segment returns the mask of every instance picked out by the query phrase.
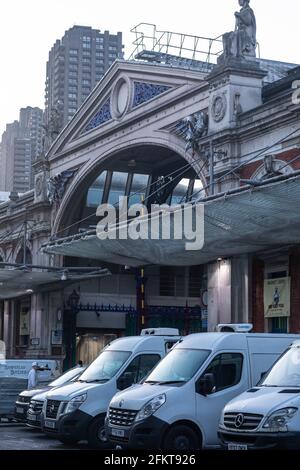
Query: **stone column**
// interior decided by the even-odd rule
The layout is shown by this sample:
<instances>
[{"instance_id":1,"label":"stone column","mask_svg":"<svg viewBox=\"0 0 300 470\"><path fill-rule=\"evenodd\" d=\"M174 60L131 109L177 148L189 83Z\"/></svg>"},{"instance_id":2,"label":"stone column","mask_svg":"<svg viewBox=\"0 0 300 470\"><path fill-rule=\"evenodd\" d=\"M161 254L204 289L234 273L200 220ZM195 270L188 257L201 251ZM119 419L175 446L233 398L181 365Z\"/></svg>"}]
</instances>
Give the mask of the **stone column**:
<instances>
[{"instance_id":1,"label":"stone column","mask_svg":"<svg viewBox=\"0 0 300 470\"><path fill-rule=\"evenodd\" d=\"M231 260L222 260L208 265L208 331L214 331L216 326L221 323L231 323Z\"/></svg>"},{"instance_id":2,"label":"stone column","mask_svg":"<svg viewBox=\"0 0 300 470\"><path fill-rule=\"evenodd\" d=\"M14 343L15 327L13 301L8 301L8 300L4 302L4 326L3 324L4 332L4 340L6 347L6 353L8 358L12 358L14 355Z\"/></svg>"},{"instance_id":3,"label":"stone column","mask_svg":"<svg viewBox=\"0 0 300 470\"><path fill-rule=\"evenodd\" d=\"M45 336L48 332L48 325L44 316L44 294L40 293L32 294L31 301L31 306L30 329L30 338L39 339L39 345L30 345L30 351L27 352L31 357L36 355L40 356L47 353L47 346L45 343Z\"/></svg>"},{"instance_id":4,"label":"stone column","mask_svg":"<svg viewBox=\"0 0 300 470\"><path fill-rule=\"evenodd\" d=\"M264 293L265 265L263 261L256 258L254 258L253 263L252 291L252 322L254 326L254 332L265 332L264 304Z\"/></svg>"},{"instance_id":5,"label":"stone column","mask_svg":"<svg viewBox=\"0 0 300 470\"><path fill-rule=\"evenodd\" d=\"M243 256L236 257L232 259L232 271L231 275L232 285L231 293L232 299L232 323L249 323L252 315L252 301L250 293L250 288L252 280L252 258L248 255L241 255Z\"/></svg>"}]
</instances>

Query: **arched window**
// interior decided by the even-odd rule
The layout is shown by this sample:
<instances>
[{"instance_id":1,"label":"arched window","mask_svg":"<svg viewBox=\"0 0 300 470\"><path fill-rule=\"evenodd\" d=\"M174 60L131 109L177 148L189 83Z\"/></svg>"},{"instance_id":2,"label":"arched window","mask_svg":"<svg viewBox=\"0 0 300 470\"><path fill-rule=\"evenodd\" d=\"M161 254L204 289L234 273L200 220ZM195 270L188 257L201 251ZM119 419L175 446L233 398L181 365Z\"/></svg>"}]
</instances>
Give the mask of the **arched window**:
<instances>
[{"instance_id":1,"label":"arched window","mask_svg":"<svg viewBox=\"0 0 300 470\"><path fill-rule=\"evenodd\" d=\"M19 264L23 264L24 262L24 250L23 245L21 249L20 249L16 258L16 263ZM31 252L28 247L26 247L25 262L26 265L32 265L32 256Z\"/></svg>"}]
</instances>

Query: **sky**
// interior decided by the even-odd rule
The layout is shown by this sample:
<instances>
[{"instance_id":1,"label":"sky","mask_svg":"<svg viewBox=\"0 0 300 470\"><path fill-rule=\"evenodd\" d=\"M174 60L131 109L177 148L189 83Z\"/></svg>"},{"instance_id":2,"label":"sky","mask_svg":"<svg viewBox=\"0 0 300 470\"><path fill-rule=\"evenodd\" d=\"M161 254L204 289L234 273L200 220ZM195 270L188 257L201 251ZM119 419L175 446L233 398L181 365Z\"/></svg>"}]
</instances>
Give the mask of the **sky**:
<instances>
[{"instance_id":1,"label":"sky","mask_svg":"<svg viewBox=\"0 0 300 470\"><path fill-rule=\"evenodd\" d=\"M184 2L180 0L153 0L149 1L133 0L50 0L3 0L1 4L0 23L0 57L1 61L0 84L0 135L4 131L6 123L18 119L19 108L29 106L44 107L44 86L46 74L46 63L49 51L56 39L61 38L66 30L76 24L88 26L104 31L109 30L113 33L120 31L124 33L125 58L129 57L132 47L133 36L129 29L142 22L156 24L159 29L179 32L204 37L216 37L234 28L234 12L239 9L238 0L191 0ZM285 0L284 3L278 0L251 0L251 5L255 12L258 26L257 39L260 45L261 57L300 64L300 30L299 26L300 10L300 0Z\"/></svg>"}]
</instances>

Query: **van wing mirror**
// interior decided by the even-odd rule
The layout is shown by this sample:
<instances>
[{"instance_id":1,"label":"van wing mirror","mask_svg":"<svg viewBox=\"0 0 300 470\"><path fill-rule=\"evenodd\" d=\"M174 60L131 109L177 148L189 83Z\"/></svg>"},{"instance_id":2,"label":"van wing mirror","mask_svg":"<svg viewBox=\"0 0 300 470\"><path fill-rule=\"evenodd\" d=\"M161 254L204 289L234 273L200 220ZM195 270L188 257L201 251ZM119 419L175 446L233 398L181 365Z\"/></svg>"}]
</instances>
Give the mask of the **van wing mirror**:
<instances>
[{"instance_id":1,"label":"van wing mirror","mask_svg":"<svg viewBox=\"0 0 300 470\"><path fill-rule=\"evenodd\" d=\"M265 379L268 373L268 371L264 371L266 372L262 372L260 378L259 382L257 383L259 384Z\"/></svg>"},{"instance_id":2,"label":"van wing mirror","mask_svg":"<svg viewBox=\"0 0 300 470\"><path fill-rule=\"evenodd\" d=\"M121 375L117 381L117 389L120 390L124 390L130 387L134 384L135 374L132 372L125 372L125 373Z\"/></svg>"},{"instance_id":3,"label":"van wing mirror","mask_svg":"<svg viewBox=\"0 0 300 470\"><path fill-rule=\"evenodd\" d=\"M199 379L196 385L196 392L202 395L206 396L211 394L215 392L216 388L216 383L214 374L210 373L208 373Z\"/></svg>"}]
</instances>

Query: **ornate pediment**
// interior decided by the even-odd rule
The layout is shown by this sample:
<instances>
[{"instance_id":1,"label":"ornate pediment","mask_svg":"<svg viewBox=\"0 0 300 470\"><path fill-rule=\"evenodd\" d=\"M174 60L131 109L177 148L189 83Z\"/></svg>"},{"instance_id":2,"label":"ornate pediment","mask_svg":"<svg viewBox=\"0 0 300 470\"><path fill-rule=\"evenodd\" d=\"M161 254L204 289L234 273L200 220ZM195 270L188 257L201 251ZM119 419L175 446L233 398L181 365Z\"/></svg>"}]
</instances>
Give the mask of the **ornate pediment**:
<instances>
[{"instance_id":1,"label":"ornate pediment","mask_svg":"<svg viewBox=\"0 0 300 470\"><path fill-rule=\"evenodd\" d=\"M50 159L54 155L61 152L65 149L69 152L78 144L82 145L97 136L101 137L121 126L130 125L132 121L136 122L140 115L143 120L146 113L156 112L159 107L164 105L174 98L173 93L176 89L177 96L181 87L185 91L203 82L203 76L190 72L191 76L187 82L186 70L177 70L131 62L116 62L82 105L51 147L48 155Z\"/></svg>"}]
</instances>

